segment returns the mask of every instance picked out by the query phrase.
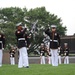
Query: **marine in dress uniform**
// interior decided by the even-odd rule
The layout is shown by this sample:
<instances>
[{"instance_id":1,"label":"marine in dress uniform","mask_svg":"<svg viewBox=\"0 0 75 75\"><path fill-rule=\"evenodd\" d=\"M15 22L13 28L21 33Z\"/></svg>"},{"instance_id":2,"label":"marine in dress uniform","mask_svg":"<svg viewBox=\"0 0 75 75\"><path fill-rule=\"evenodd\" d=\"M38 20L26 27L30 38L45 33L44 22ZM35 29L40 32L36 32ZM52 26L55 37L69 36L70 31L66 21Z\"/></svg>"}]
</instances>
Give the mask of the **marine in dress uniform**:
<instances>
[{"instance_id":1,"label":"marine in dress uniform","mask_svg":"<svg viewBox=\"0 0 75 75\"><path fill-rule=\"evenodd\" d=\"M61 64L61 56L62 48L60 46L60 49L58 51L58 63Z\"/></svg>"},{"instance_id":2,"label":"marine in dress uniform","mask_svg":"<svg viewBox=\"0 0 75 75\"><path fill-rule=\"evenodd\" d=\"M45 49L46 49L47 57L47 63L50 64L51 64L51 54L49 49L50 48L46 46Z\"/></svg>"},{"instance_id":3,"label":"marine in dress uniform","mask_svg":"<svg viewBox=\"0 0 75 75\"><path fill-rule=\"evenodd\" d=\"M22 23L18 23L20 24L17 24L17 29L15 33L16 37L17 37L18 47L19 51L19 55L18 68L23 68L21 67L29 68L29 66L28 55L26 45L27 45L26 42L26 38L25 40L26 34L25 36L26 28L23 29L22 27Z\"/></svg>"},{"instance_id":4,"label":"marine in dress uniform","mask_svg":"<svg viewBox=\"0 0 75 75\"><path fill-rule=\"evenodd\" d=\"M10 55L10 61L11 65L15 65L15 49L12 45L11 48L11 49L9 53Z\"/></svg>"},{"instance_id":5,"label":"marine in dress uniform","mask_svg":"<svg viewBox=\"0 0 75 75\"><path fill-rule=\"evenodd\" d=\"M58 33L56 31L56 25L51 25L51 29L52 28L50 32L48 28L45 32L50 38L50 47L52 58L52 66L58 66L58 49L60 46L60 37Z\"/></svg>"},{"instance_id":6,"label":"marine in dress uniform","mask_svg":"<svg viewBox=\"0 0 75 75\"><path fill-rule=\"evenodd\" d=\"M64 43L63 53L64 57L63 60L64 58L64 64L69 64L69 51L68 44L66 43Z\"/></svg>"},{"instance_id":7,"label":"marine in dress uniform","mask_svg":"<svg viewBox=\"0 0 75 75\"><path fill-rule=\"evenodd\" d=\"M5 38L4 34L0 31L0 66L1 68L2 64L3 53L5 42Z\"/></svg>"},{"instance_id":8,"label":"marine in dress uniform","mask_svg":"<svg viewBox=\"0 0 75 75\"><path fill-rule=\"evenodd\" d=\"M47 55L47 63L50 64L51 64L51 60L50 51L49 45L50 47L50 39L48 35L44 33L43 32L44 37L43 41L45 46L45 50Z\"/></svg>"},{"instance_id":9,"label":"marine in dress uniform","mask_svg":"<svg viewBox=\"0 0 75 75\"><path fill-rule=\"evenodd\" d=\"M40 52L40 64L45 64L45 48L43 43L41 43Z\"/></svg>"}]
</instances>

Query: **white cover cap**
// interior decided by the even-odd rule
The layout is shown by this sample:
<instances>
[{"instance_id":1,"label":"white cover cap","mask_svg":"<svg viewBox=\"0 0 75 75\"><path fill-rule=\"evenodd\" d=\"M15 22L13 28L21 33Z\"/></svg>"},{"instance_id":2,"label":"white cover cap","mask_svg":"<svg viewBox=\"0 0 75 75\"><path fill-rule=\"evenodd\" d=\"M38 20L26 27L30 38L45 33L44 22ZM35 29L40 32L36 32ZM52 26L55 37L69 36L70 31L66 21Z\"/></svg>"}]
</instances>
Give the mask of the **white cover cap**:
<instances>
[{"instance_id":1,"label":"white cover cap","mask_svg":"<svg viewBox=\"0 0 75 75\"><path fill-rule=\"evenodd\" d=\"M51 25L51 28L56 28L58 26L54 25Z\"/></svg>"}]
</instances>

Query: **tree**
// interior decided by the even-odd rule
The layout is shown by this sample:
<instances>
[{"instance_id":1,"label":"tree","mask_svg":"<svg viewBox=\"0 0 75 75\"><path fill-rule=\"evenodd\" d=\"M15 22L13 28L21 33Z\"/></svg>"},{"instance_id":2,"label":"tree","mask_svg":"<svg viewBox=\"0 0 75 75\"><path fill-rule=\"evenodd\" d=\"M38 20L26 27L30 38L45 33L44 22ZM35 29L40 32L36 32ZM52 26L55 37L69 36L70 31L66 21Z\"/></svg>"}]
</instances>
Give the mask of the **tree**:
<instances>
[{"instance_id":1,"label":"tree","mask_svg":"<svg viewBox=\"0 0 75 75\"><path fill-rule=\"evenodd\" d=\"M27 15L24 15L28 17L27 21L28 19L31 23L37 20L38 20L38 24L36 25L37 27L36 26L36 31L38 34L37 33L36 37L34 41L32 41L33 43L33 47L35 43L37 47L38 43L39 44L39 46L43 39L43 31L48 28L53 24L57 25L57 33L58 31L60 35L65 35L66 29L66 27L63 27L61 22L62 22L61 18L58 18L57 15L53 14L50 13L46 11L45 7L41 7L41 8L30 9L26 14ZM31 24L27 24L27 26L32 27Z\"/></svg>"},{"instance_id":2,"label":"tree","mask_svg":"<svg viewBox=\"0 0 75 75\"><path fill-rule=\"evenodd\" d=\"M0 9L0 27L3 32L4 32L6 39L6 47L10 44L15 45L16 43L16 39L15 34L16 24L23 21L24 13L21 8L14 7L16 8L10 7L12 8L6 8Z\"/></svg>"},{"instance_id":3,"label":"tree","mask_svg":"<svg viewBox=\"0 0 75 75\"><path fill-rule=\"evenodd\" d=\"M40 44L41 43L43 38L43 34L44 30L48 28L53 24L57 25L57 30L61 35L65 35L66 29L66 27L63 27L62 23L60 22L62 22L61 18L58 18L58 16L54 14L49 13L51 12L46 11L45 7L36 8L34 9L30 9L29 11L25 8L22 9L17 7L11 7L9 8L1 8L0 11L0 25L1 31L2 29L6 37L6 45L11 44L16 44L16 40L15 37L16 39L14 32L15 34L16 25L18 22L22 22L25 26L26 23L26 25L29 29L30 30L29 33L31 31L34 23L38 20L38 21L35 27L35 31L32 36L33 36L33 40L31 41L32 43L31 42L32 46L31 45L32 49L32 50L29 51L31 52L35 46L37 48ZM34 38L35 36L35 40Z\"/></svg>"}]
</instances>

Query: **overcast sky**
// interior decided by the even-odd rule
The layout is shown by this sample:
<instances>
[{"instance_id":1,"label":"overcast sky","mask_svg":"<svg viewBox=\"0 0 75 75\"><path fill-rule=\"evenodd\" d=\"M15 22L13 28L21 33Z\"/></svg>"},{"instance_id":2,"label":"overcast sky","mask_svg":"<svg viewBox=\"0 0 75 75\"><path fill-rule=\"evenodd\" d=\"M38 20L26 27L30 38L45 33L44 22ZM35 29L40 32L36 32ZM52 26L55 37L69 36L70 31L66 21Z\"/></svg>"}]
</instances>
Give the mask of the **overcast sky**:
<instances>
[{"instance_id":1,"label":"overcast sky","mask_svg":"<svg viewBox=\"0 0 75 75\"><path fill-rule=\"evenodd\" d=\"M12 7L10 6L16 7L14 6L23 8L26 7L28 9L39 7L45 6L46 10L50 12L50 13L54 13L56 15L60 18L62 19L63 26L66 26L67 28L67 35L73 35L75 32L75 0L0 0L0 8L3 7L1 8L8 7Z\"/></svg>"}]
</instances>

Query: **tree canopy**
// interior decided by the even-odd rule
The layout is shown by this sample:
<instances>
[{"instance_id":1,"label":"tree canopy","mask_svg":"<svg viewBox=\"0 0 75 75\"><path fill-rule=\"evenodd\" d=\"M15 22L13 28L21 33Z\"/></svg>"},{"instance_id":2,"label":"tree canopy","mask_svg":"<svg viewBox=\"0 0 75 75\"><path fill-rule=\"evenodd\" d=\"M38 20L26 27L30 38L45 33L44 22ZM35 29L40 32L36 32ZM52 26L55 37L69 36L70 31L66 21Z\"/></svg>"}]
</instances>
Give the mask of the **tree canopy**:
<instances>
[{"instance_id":1,"label":"tree canopy","mask_svg":"<svg viewBox=\"0 0 75 75\"><path fill-rule=\"evenodd\" d=\"M58 16L54 14L49 13L51 12L46 11L46 9L47 8L43 7L38 8L38 7L34 9L30 9L29 11L25 8L22 9L17 7L12 7L8 8L0 8L0 30L3 31L4 35L5 33L6 41L6 47L10 44L11 44L15 45L16 43L16 38L14 33L15 33L16 28L16 24L20 22L21 22L25 25L26 25L29 30L32 28L32 24L36 21L38 20L36 27L35 33L36 31L35 36L36 34L35 39L35 41L34 39L32 45L34 46L36 44L41 43L43 36L43 31L48 28L51 28L49 27L53 24L57 25L57 31L58 31L60 35L65 35L67 28L62 25L62 21L60 17L59 19ZM28 20L30 22L25 21L25 17L27 21Z\"/></svg>"}]
</instances>

